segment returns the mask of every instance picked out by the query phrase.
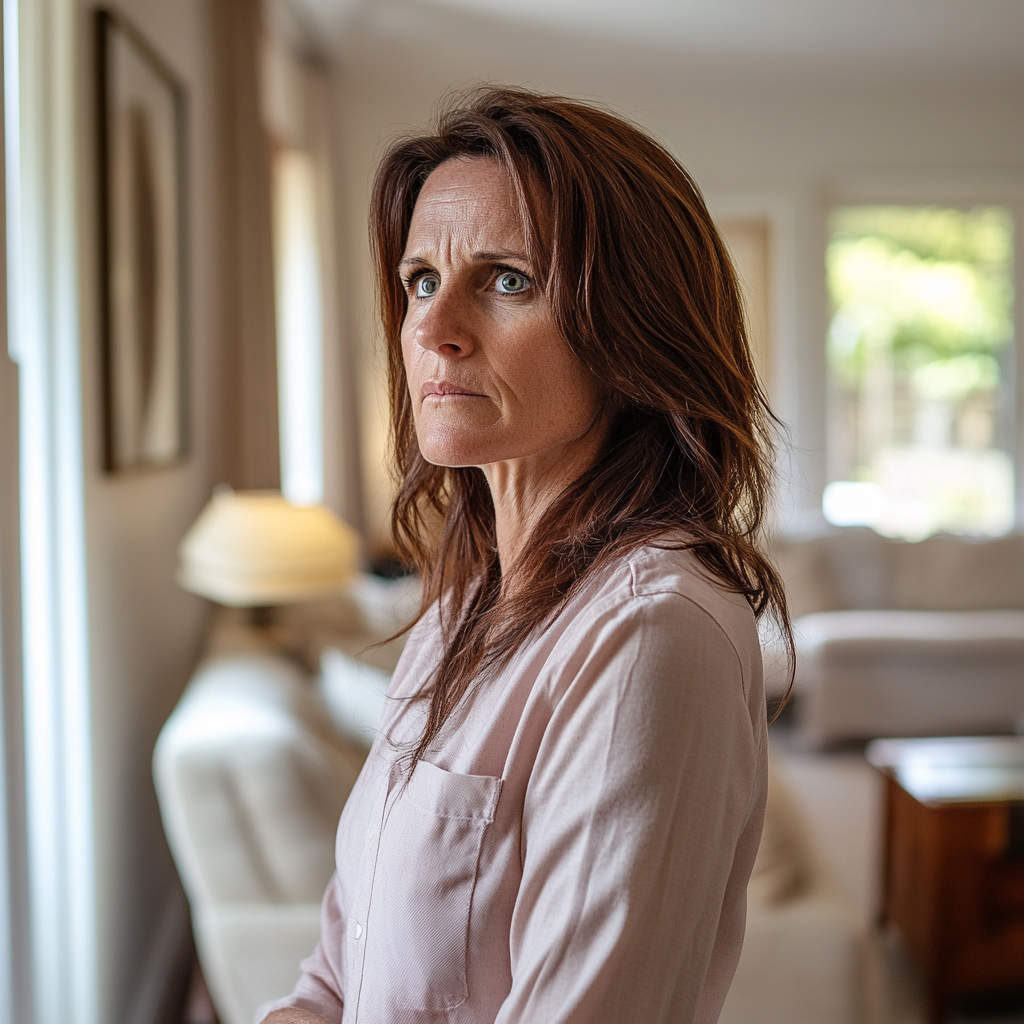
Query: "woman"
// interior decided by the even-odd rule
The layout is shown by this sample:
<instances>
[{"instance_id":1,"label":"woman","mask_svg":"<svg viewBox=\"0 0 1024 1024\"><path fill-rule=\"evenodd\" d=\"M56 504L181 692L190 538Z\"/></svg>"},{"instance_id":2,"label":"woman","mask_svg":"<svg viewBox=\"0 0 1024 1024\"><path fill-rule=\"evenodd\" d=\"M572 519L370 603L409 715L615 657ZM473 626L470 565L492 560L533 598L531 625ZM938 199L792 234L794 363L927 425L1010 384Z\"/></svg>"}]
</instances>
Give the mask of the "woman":
<instances>
[{"instance_id":1,"label":"woman","mask_svg":"<svg viewBox=\"0 0 1024 1024\"><path fill-rule=\"evenodd\" d=\"M787 623L782 585L753 543L767 497L769 415L752 367L734 273L699 193L679 163L636 127L592 106L520 90L490 89L442 115L436 133L399 142L385 155L374 186L372 226L389 360L393 439L401 483L392 521L404 554L424 572L425 602L396 673L382 730L339 823L336 872L324 897L321 940L292 995L271 1007L267 1022L579 1024L716 1021L739 956L745 917L745 889L760 837L766 784L766 719L755 617L768 610Z\"/></svg>"}]
</instances>

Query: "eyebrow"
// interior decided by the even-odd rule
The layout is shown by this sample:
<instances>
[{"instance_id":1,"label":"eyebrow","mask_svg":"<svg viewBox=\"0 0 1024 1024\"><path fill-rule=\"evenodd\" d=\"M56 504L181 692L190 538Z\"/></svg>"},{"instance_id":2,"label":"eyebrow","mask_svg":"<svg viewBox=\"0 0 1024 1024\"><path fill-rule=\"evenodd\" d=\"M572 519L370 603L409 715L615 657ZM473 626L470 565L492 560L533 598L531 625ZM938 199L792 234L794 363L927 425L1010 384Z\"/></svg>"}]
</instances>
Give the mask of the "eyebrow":
<instances>
[{"instance_id":1,"label":"eyebrow","mask_svg":"<svg viewBox=\"0 0 1024 1024\"><path fill-rule=\"evenodd\" d=\"M512 259L529 265L529 259L525 253L511 250L485 250L472 253L472 261L481 263L492 262L500 263ZM419 257L405 257L397 264L400 269L404 267L428 267L432 265L429 260Z\"/></svg>"}]
</instances>

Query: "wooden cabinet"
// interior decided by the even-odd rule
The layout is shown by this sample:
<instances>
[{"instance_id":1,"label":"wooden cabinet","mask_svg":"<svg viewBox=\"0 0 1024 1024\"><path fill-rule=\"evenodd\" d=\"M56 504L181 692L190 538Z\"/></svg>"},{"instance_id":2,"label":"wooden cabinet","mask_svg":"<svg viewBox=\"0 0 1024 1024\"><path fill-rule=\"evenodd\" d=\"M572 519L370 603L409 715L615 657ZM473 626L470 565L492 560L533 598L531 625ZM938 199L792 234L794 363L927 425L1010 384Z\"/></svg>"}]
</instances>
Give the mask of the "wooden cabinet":
<instances>
[{"instance_id":1,"label":"wooden cabinet","mask_svg":"<svg viewBox=\"0 0 1024 1024\"><path fill-rule=\"evenodd\" d=\"M886 774L886 811L882 919L895 926L924 977L928 998L928 1019L933 1024L943 1022L949 1001L958 995L1024 985L1024 814L1024 742L1003 737L993 740L945 741L880 741L868 749L869 759ZM954 744L943 750L938 743Z\"/></svg>"}]
</instances>

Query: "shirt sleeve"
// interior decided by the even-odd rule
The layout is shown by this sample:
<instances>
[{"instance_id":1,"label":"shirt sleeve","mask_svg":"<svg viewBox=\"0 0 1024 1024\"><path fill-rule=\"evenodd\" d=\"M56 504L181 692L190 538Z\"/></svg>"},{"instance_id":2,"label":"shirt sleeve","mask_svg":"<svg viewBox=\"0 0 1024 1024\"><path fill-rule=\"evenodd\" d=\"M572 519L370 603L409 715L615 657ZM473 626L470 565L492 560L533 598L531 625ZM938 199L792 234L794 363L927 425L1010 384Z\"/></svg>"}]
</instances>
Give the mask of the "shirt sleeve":
<instances>
[{"instance_id":1,"label":"shirt sleeve","mask_svg":"<svg viewBox=\"0 0 1024 1024\"><path fill-rule=\"evenodd\" d=\"M339 896L337 875L333 875L326 889L321 906L321 938L311 955L300 963L301 975L292 993L288 996L259 1006L255 1019L258 1024L273 1011L284 1008L300 1008L316 1014L333 1024L340 1024L343 1012L343 1004L340 981L324 949L323 937L329 937L337 945L337 936L344 935L343 918Z\"/></svg>"},{"instance_id":2,"label":"shirt sleeve","mask_svg":"<svg viewBox=\"0 0 1024 1024\"><path fill-rule=\"evenodd\" d=\"M766 783L763 692L726 632L708 612L688 598L673 592L637 597L596 617L573 662L563 667L562 687L527 787L523 820L523 877L511 925L512 988L497 1017L497 1024L600 1024L627 1021L670 1024L716 1021L739 956L745 920L745 890L760 834Z\"/></svg>"}]
</instances>

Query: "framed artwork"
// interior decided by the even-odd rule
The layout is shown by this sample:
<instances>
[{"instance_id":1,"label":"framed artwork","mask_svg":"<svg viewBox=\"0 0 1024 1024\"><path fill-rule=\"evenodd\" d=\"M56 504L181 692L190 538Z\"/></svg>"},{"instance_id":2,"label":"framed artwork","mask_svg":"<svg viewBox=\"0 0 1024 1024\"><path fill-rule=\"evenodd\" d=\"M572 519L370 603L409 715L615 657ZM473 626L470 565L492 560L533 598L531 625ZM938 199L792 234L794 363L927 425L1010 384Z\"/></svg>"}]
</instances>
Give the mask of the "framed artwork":
<instances>
[{"instance_id":1,"label":"framed artwork","mask_svg":"<svg viewBox=\"0 0 1024 1024\"><path fill-rule=\"evenodd\" d=\"M100 9L96 15L101 337L105 468L108 472L170 465L184 458L187 448L187 374L185 117L186 101L184 85L142 36L118 13Z\"/></svg>"}]
</instances>

